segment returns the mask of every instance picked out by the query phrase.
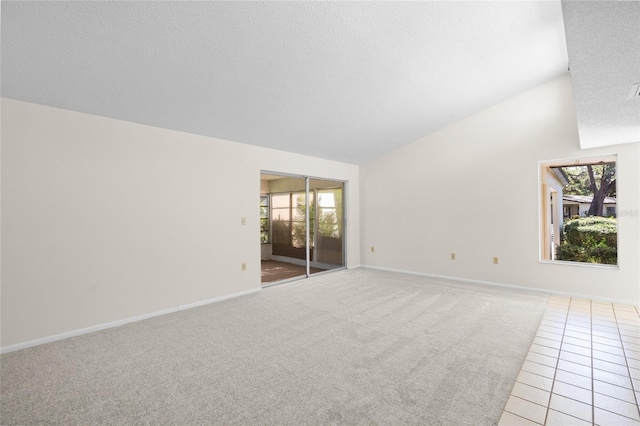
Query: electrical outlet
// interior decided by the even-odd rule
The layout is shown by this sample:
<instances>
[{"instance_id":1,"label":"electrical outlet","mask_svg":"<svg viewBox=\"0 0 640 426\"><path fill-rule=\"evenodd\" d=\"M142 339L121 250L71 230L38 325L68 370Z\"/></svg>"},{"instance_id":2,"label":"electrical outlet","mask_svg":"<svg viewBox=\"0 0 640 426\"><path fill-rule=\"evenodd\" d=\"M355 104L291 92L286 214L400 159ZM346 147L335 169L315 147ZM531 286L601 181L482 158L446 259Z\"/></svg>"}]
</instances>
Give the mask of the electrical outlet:
<instances>
[{"instance_id":1,"label":"electrical outlet","mask_svg":"<svg viewBox=\"0 0 640 426\"><path fill-rule=\"evenodd\" d=\"M241 217L241 225L246 225L246 219L245 217Z\"/></svg>"},{"instance_id":2,"label":"electrical outlet","mask_svg":"<svg viewBox=\"0 0 640 426\"><path fill-rule=\"evenodd\" d=\"M246 269L246 262L242 262L241 266L241 270L245 271Z\"/></svg>"},{"instance_id":3,"label":"electrical outlet","mask_svg":"<svg viewBox=\"0 0 640 426\"><path fill-rule=\"evenodd\" d=\"M451 253L450 258L452 259L450 260L454 260L456 259L456 255L455 253Z\"/></svg>"},{"instance_id":4,"label":"electrical outlet","mask_svg":"<svg viewBox=\"0 0 640 426\"><path fill-rule=\"evenodd\" d=\"M371 246L370 250L371 252L375 252L375 247L373 246Z\"/></svg>"},{"instance_id":5,"label":"electrical outlet","mask_svg":"<svg viewBox=\"0 0 640 426\"><path fill-rule=\"evenodd\" d=\"M493 264L498 264L499 262L499 261L498 257L493 257Z\"/></svg>"}]
</instances>

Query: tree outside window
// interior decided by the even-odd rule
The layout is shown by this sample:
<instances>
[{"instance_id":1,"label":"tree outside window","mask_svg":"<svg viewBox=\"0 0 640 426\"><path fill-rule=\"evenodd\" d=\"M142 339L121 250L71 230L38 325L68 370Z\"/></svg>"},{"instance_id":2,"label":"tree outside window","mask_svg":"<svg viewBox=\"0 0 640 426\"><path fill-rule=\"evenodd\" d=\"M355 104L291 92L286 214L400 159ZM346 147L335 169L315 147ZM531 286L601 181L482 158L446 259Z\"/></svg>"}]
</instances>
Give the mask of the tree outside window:
<instances>
[{"instance_id":1,"label":"tree outside window","mask_svg":"<svg viewBox=\"0 0 640 426\"><path fill-rule=\"evenodd\" d=\"M597 264L617 265L617 180L615 155L589 158L557 161L541 163L541 201L542 259Z\"/></svg>"}]
</instances>

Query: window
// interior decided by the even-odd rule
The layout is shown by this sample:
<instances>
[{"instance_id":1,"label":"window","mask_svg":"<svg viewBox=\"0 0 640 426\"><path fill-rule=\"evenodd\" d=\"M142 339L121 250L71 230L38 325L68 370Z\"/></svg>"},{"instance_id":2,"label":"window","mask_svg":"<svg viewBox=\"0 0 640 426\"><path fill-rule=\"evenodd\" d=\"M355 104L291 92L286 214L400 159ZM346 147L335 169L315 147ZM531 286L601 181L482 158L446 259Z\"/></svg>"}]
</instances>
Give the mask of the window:
<instances>
[{"instance_id":1,"label":"window","mask_svg":"<svg viewBox=\"0 0 640 426\"><path fill-rule=\"evenodd\" d=\"M271 216L273 221L274 231L274 243L281 244L287 244L296 248L305 248L306 228L306 201L304 192L292 192L290 193L272 194ZM310 193L310 241L313 241L314 218L313 197L313 193Z\"/></svg>"},{"instance_id":2,"label":"window","mask_svg":"<svg viewBox=\"0 0 640 426\"><path fill-rule=\"evenodd\" d=\"M260 240L262 244L266 244L270 242L270 234L269 230L270 220L269 211L270 213L269 204L269 195L260 195Z\"/></svg>"},{"instance_id":3,"label":"window","mask_svg":"<svg viewBox=\"0 0 640 426\"><path fill-rule=\"evenodd\" d=\"M342 213L342 188L331 188L327 189L316 190L316 194L318 199L317 207L318 223L318 233L323 236L334 238L341 238L342 232L342 224L343 222L341 217Z\"/></svg>"},{"instance_id":4,"label":"window","mask_svg":"<svg viewBox=\"0 0 640 426\"><path fill-rule=\"evenodd\" d=\"M573 262L596 264L617 265L617 222L616 218L617 190L616 156L612 155L584 158L559 160L540 163L540 202L541 260Z\"/></svg>"}]
</instances>

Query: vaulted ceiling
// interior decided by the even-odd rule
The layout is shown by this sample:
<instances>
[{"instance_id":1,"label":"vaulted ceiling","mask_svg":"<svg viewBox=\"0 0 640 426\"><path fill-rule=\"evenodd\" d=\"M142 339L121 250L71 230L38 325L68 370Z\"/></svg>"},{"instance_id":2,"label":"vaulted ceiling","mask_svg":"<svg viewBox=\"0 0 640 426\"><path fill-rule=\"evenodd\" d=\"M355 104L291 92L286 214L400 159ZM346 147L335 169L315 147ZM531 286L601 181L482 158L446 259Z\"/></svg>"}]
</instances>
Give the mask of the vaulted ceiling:
<instances>
[{"instance_id":1,"label":"vaulted ceiling","mask_svg":"<svg viewBox=\"0 0 640 426\"><path fill-rule=\"evenodd\" d=\"M361 164L567 72L568 61L561 2L557 1L507 2L97 2L89 1L21 2L2 1L2 96L56 107L357 164Z\"/></svg>"}]
</instances>

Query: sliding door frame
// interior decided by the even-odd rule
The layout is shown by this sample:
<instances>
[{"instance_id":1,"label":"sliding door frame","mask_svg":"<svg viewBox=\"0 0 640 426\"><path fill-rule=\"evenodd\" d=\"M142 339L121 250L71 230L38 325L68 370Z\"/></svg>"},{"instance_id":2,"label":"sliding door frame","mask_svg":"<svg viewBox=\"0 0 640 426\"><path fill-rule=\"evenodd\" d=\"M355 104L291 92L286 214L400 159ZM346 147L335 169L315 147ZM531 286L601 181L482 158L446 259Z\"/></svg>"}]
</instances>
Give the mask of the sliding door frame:
<instances>
[{"instance_id":1,"label":"sliding door frame","mask_svg":"<svg viewBox=\"0 0 640 426\"><path fill-rule=\"evenodd\" d=\"M347 268L347 263L348 257L347 253L348 241L348 213L349 203L347 202L348 196L348 181L337 179L280 172L268 170L261 170L260 175L265 175L280 176L290 178L301 179L305 179L305 222L306 234L305 238L306 244L305 243L306 252L305 256L306 272L306 278L311 277L310 268L310 246L309 242L310 236L310 219L309 215L310 201L309 195L310 189L310 180L318 180L338 183L342 184L343 197L342 204L343 240L342 255L343 266L326 271L319 272L318 274L328 273L333 271ZM283 282L290 281L285 279Z\"/></svg>"}]
</instances>

